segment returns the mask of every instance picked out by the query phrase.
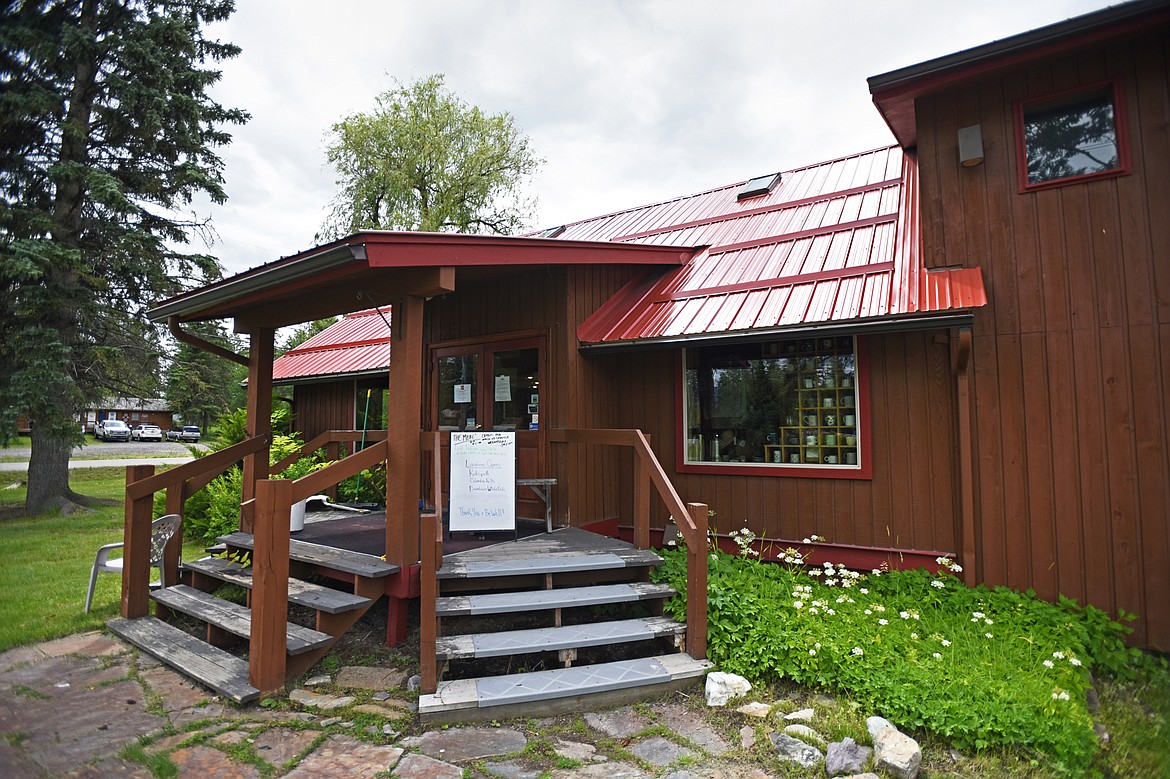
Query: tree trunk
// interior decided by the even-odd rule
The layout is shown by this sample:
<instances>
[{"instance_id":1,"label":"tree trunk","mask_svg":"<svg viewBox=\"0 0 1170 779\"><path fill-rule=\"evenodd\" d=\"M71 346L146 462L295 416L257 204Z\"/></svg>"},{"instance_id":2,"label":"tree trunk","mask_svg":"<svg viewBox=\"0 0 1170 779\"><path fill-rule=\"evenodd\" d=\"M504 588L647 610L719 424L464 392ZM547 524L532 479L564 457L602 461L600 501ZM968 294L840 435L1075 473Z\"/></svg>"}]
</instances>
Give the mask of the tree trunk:
<instances>
[{"instance_id":1,"label":"tree trunk","mask_svg":"<svg viewBox=\"0 0 1170 779\"><path fill-rule=\"evenodd\" d=\"M28 486L25 505L26 514L34 515L56 510L68 514L75 505L71 499L68 469L73 440L44 431L44 427L33 425L31 437L31 451L28 474Z\"/></svg>"}]
</instances>

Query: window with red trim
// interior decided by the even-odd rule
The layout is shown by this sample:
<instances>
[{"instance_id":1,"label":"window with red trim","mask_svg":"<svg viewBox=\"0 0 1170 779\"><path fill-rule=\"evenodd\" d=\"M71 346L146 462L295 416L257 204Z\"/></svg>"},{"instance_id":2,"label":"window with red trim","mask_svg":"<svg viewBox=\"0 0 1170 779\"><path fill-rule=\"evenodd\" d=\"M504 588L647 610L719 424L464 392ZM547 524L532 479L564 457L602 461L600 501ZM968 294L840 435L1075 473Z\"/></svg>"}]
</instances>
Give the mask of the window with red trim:
<instances>
[{"instance_id":1,"label":"window with red trim","mask_svg":"<svg viewBox=\"0 0 1170 779\"><path fill-rule=\"evenodd\" d=\"M856 341L850 336L686 348L683 358L683 403L686 465L754 464L779 470L818 468L834 471L857 471L862 468Z\"/></svg>"},{"instance_id":2,"label":"window with red trim","mask_svg":"<svg viewBox=\"0 0 1170 779\"><path fill-rule=\"evenodd\" d=\"M1025 190L1125 172L1128 167L1124 135L1121 131L1120 91L1115 83L1109 82L1092 88L1019 103L1016 108L1018 142L1020 153L1020 189Z\"/></svg>"}]
</instances>

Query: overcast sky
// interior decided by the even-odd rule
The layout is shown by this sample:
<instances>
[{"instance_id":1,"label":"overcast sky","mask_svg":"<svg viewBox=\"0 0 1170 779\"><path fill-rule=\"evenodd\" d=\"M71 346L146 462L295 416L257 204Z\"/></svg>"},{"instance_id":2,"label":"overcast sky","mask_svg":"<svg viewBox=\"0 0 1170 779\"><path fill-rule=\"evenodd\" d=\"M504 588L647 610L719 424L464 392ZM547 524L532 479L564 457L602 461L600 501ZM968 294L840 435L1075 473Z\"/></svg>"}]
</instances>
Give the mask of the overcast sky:
<instances>
[{"instance_id":1,"label":"overcast sky","mask_svg":"<svg viewBox=\"0 0 1170 779\"><path fill-rule=\"evenodd\" d=\"M1103 8L1106 0L645 0L338 0L238 0L235 16L208 34L243 47L240 57L223 64L223 78L213 92L221 103L250 111L253 120L233 130L234 142L222 150L229 201L225 206L195 205L198 216L211 216L219 240L209 248L231 274L310 248L337 188L323 156L329 126L348 115L373 109L375 95L401 82L443 72L449 89L488 113L510 112L546 163L527 188L538 199L535 228L549 227L887 145L894 140L870 100L865 78Z\"/></svg>"}]
</instances>

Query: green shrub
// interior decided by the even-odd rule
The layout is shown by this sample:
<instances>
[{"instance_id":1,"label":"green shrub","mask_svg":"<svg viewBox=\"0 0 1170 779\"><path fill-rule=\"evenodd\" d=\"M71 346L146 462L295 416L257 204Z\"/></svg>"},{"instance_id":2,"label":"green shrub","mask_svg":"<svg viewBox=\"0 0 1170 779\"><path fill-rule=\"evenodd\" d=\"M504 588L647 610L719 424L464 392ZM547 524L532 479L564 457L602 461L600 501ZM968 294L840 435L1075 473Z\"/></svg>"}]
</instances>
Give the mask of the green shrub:
<instances>
[{"instance_id":1,"label":"green shrub","mask_svg":"<svg viewBox=\"0 0 1170 779\"><path fill-rule=\"evenodd\" d=\"M708 656L720 668L764 683L788 679L800 684L844 692L874 712L905 728L929 730L967 751L1010 746L1036 749L1058 773L1081 775L1099 748L1086 700L1090 668L1120 676L1133 667L1136 651L1124 647L1128 629L1094 608L1081 608L1066 598L1056 605L1007 588L967 587L949 573L934 575L922 570L871 574L860 578L837 567L807 569L800 565L777 565L716 552L709 555ZM686 552L668 549L656 577L672 584L680 593L667 606L674 617L685 620Z\"/></svg>"}]
</instances>

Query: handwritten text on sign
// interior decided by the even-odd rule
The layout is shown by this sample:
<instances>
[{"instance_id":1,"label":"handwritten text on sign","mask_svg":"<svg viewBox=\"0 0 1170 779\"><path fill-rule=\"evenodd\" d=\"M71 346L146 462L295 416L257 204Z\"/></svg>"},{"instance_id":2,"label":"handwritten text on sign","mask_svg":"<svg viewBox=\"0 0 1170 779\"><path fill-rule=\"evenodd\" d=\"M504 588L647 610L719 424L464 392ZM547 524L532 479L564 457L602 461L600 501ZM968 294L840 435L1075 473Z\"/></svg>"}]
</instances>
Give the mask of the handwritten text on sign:
<instances>
[{"instance_id":1,"label":"handwritten text on sign","mask_svg":"<svg viewBox=\"0 0 1170 779\"><path fill-rule=\"evenodd\" d=\"M450 531L511 530L515 529L515 434L511 432L451 432Z\"/></svg>"}]
</instances>

